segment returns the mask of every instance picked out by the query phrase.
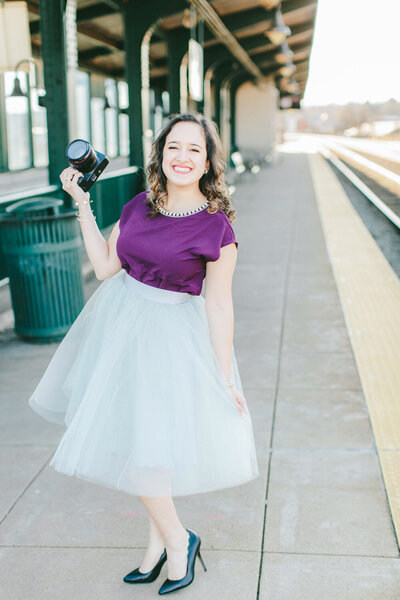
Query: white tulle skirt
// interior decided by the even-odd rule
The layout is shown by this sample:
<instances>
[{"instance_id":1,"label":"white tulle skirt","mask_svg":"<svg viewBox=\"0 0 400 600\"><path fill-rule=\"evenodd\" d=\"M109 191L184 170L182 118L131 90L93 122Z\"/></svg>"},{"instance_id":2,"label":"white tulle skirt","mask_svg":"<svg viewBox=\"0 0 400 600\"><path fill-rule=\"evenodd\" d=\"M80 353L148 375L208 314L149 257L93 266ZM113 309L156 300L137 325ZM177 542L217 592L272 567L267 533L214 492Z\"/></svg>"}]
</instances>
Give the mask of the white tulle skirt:
<instances>
[{"instance_id":1,"label":"white tulle skirt","mask_svg":"<svg viewBox=\"0 0 400 600\"><path fill-rule=\"evenodd\" d=\"M50 462L56 471L136 495L151 496L180 496L212 491L239 485L259 476L251 418L247 406L243 417L239 412L224 377L212 345L204 297L156 288L140 282L122 271L103 281L89 299L57 349L29 401L31 408L47 420L66 425L66 430ZM230 378L243 394L240 377L233 348Z\"/></svg>"}]
</instances>

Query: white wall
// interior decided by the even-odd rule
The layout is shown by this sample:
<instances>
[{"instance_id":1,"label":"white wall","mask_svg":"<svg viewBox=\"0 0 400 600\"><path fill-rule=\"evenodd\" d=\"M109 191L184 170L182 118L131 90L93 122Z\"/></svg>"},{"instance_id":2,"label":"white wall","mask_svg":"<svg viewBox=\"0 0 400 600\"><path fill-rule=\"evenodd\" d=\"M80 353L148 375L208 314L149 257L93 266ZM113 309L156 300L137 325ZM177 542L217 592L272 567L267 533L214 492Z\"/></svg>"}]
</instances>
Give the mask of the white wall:
<instances>
[{"instance_id":1,"label":"white wall","mask_svg":"<svg viewBox=\"0 0 400 600\"><path fill-rule=\"evenodd\" d=\"M236 97L236 143L244 158L252 157L256 155L264 155L273 153L276 142L277 128L278 106L279 93L272 80L266 82L259 88L250 82L246 82L238 89Z\"/></svg>"}]
</instances>

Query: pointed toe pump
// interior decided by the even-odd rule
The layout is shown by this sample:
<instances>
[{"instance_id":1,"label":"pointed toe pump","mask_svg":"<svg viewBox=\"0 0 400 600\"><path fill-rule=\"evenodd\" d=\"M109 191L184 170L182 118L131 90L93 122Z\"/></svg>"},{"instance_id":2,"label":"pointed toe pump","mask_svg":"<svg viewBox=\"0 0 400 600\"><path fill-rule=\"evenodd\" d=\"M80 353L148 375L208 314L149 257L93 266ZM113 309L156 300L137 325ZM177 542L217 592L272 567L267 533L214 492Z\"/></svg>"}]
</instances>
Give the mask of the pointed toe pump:
<instances>
[{"instance_id":1,"label":"pointed toe pump","mask_svg":"<svg viewBox=\"0 0 400 600\"><path fill-rule=\"evenodd\" d=\"M153 569L148 572L144 573L140 572L138 567L126 575L123 579L124 582L131 583L149 583L154 581L158 576L164 563L167 559L166 549L165 548L159 560L153 568Z\"/></svg>"},{"instance_id":2,"label":"pointed toe pump","mask_svg":"<svg viewBox=\"0 0 400 600\"><path fill-rule=\"evenodd\" d=\"M176 580L166 579L160 588L158 593L162 595L176 591L191 584L194 579L195 571L195 562L196 556L198 556L205 571L207 570L200 553L200 549L201 541L199 536L195 532L190 529L187 529L189 536L187 559L187 570L186 574L182 579Z\"/></svg>"}]
</instances>

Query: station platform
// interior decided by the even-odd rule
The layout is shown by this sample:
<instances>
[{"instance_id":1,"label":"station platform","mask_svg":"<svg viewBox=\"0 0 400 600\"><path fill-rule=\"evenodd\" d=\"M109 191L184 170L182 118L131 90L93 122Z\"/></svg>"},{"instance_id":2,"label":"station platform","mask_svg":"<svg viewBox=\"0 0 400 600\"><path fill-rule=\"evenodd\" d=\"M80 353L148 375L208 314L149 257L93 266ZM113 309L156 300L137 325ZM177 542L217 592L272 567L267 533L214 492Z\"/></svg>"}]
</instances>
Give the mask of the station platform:
<instances>
[{"instance_id":1,"label":"station platform","mask_svg":"<svg viewBox=\"0 0 400 600\"><path fill-rule=\"evenodd\" d=\"M36 168L17 171L11 171L0 173L0 196L12 193L16 193L33 190L36 186L37 188L44 187L49 185L48 176L48 171L47 167L36 167ZM129 167L129 159L126 157L117 157L112 159L107 169L107 173L120 169Z\"/></svg>"},{"instance_id":2,"label":"station platform","mask_svg":"<svg viewBox=\"0 0 400 600\"><path fill-rule=\"evenodd\" d=\"M189 589L179 592L192 600L399 600L400 470L400 283L351 204L328 164L320 155L289 143L281 146L275 163L241 180L233 197L238 219L233 224L239 243L233 290L235 314L234 347L245 394L253 422L260 476L243 486L174 499L182 523L200 534L207 573L197 563L195 580ZM2 567L0 584L4 598L112 600L136 597L153 599L168 573L165 566L156 582L135 589L122 581L122 576L140 564L147 540L146 511L138 498L55 472L48 464L64 429L41 419L26 403L58 345L37 345L20 341L9 329L0 334L1 388L1 503L0 552ZM102 282L92 279L87 288L88 295Z\"/></svg>"}]
</instances>

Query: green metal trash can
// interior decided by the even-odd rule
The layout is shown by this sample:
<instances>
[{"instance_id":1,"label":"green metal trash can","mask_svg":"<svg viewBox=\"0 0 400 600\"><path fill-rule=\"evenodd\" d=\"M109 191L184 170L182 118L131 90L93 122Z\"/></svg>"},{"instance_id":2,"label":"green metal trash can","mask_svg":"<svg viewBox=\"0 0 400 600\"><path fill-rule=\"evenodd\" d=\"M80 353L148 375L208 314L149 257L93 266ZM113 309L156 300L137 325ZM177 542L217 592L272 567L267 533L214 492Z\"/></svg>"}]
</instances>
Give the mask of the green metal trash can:
<instances>
[{"instance_id":1,"label":"green metal trash can","mask_svg":"<svg viewBox=\"0 0 400 600\"><path fill-rule=\"evenodd\" d=\"M15 318L15 331L21 338L34 342L45 342L58 341L62 339L84 306L84 294L81 261L81 251L83 244L75 211L65 208L61 199L49 198L33 198L10 204L0 216L0 236L3 254L10 282L11 299Z\"/></svg>"}]
</instances>

